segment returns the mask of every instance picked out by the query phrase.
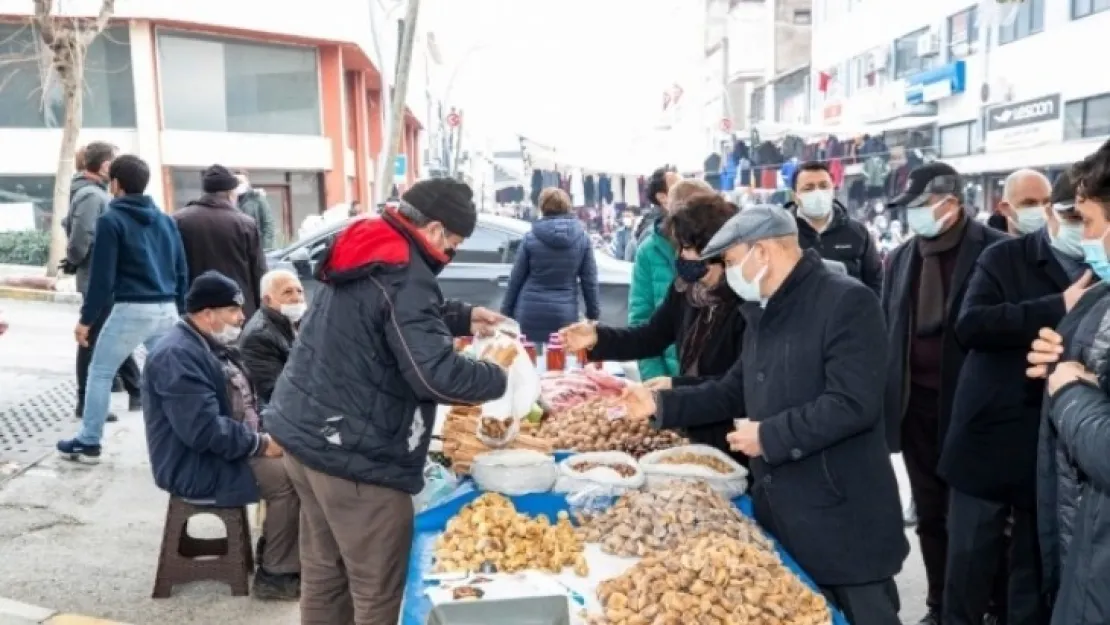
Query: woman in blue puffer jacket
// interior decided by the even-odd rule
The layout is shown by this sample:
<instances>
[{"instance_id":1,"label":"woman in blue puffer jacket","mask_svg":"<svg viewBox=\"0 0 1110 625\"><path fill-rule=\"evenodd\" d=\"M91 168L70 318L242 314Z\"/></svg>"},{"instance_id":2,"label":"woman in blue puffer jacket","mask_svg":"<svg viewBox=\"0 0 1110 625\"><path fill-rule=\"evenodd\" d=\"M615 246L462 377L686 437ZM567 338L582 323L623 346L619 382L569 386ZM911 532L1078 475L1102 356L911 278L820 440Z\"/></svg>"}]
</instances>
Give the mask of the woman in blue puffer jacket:
<instances>
[{"instance_id":1,"label":"woman in blue puffer jacket","mask_svg":"<svg viewBox=\"0 0 1110 625\"><path fill-rule=\"evenodd\" d=\"M534 223L531 232L524 237L517 254L502 307L502 313L518 321L525 336L537 344L545 343L549 336L569 324L580 320L578 294L580 288L589 320L598 320L600 313L597 268L589 238L582 223L572 214L570 198L563 190L553 187L542 190L539 199L539 208L542 218Z\"/></svg>"}]
</instances>

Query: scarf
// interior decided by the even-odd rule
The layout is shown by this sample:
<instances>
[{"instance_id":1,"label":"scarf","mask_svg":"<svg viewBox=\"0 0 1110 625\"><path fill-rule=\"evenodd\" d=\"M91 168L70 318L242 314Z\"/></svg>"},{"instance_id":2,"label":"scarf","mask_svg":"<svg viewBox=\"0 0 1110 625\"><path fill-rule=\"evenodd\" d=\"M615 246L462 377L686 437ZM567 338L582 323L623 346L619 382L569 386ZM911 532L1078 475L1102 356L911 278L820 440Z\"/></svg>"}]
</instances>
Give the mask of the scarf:
<instances>
[{"instance_id":1,"label":"scarf","mask_svg":"<svg viewBox=\"0 0 1110 625\"><path fill-rule=\"evenodd\" d=\"M940 255L950 251L958 246L962 240L966 230L968 218L963 210L959 210L957 223L937 237L929 239L921 237L916 238L917 251L922 257L921 271L917 296L915 323L916 336L924 337L936 335L943 329L947 296L945 292L942 266Z\"/></svg>"},{"instance_id":2,"label":"scarf","mask_svg":"<svg viewBox=\"0 0 1110 625\"><path fill-rule=\"evenodd\" d=\"M717 289L728 286L720 285L712 288L699 282L692 284L676 279L676 290L684 294L687 304L692 308L693 320L685 332L678 347L679 369L681 376L699 376L699 361L706 348L714 330L725 316L721 307L726 304Z\"/></svg>"}]
</instances>

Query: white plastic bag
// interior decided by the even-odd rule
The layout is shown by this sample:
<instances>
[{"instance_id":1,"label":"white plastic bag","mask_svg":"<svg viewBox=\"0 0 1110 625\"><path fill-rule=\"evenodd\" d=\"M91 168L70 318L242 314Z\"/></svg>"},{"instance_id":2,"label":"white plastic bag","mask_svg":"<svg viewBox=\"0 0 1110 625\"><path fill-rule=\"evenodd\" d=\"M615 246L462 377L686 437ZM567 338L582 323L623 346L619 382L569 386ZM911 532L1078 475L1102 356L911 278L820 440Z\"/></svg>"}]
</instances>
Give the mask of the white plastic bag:
<instances>
[{"instance_id":1,"label":"white plastic bag","mask_svg":"<svg viewBox=\"0 0 1110 625\"><path fill-rule=\"evenodd\" d=\"M553 458L538 452L529 450L496 450L477 455L471 464L470 473L473 479L482 490L495 492L511 496L550 491L558 472Z\"/></svg>"},{"instance_id":2,"label":"white plastic bag","mask_svg":"<svg viewBox=\"0 0 1110 625\"><path fill-rule=\"evenodd\" d=\"M435 461L427 460L424 469L424 487L420 493L414 497L414 510L419 513L428 508L437 506L455 495L458 488L458 478L451 471Z\"/></svg>"},{"instance_id":3,"label":"white plastic bag","mask_svg":"<svg viewBox=\"0 0 1110 625\"><path fill-rule=\"evenodd\" d=\"M508 381L505 394L501 398L482 404L482 416L479 420L477 436L480 441L489 447L501 447L514 440L519 432L520 421L527 416L540 396L540 376L527 351L520 340L520 328L515 321L507 320L498 327L492 336L476 338L470 349L473 355L480 357L490 349L512 349L517 353L508 369ZM485 417L495 419L501 423L487 422L492 428L482 428Z\"/></svg>"},{"instance_id":4,"label":"white plastic bag","mask_svg":"<svg viewBox=\"0 0 1110 625\"><path fill-rule=\"evenodd\" d=\"M558 464L559 475L553 488L555 492L574 494L590 491L593 496L619 496L631 490L637 490L645 484L645 476L636 460L627 453L615 451L603 451L599 452L586 452L572 455ZM636 472L631 476L625 477L613 469L602 467L596 467L583 472L574 468L582 463L613 465L624 465L632 467Z\"/></svg>"},{"instance_id":5,"label":"white plastic bag","mask_svg":"<svg viewBox=\"0 0 1110 625\"><path fill-rule=\"evenodd\" d=\"M705 445L687 445L649 453L640 458L640 465L645 474L648 489L654 489L667 482L680 481L703 482L725 497L731 499L744 493L746 489L747 470L726 454L712 447ZM680 456L684 454L692 454L714 458L720 461L731 470L726 474L700 464L676 464L659 462L665 458Z\"/></svg>"}]
</instances>

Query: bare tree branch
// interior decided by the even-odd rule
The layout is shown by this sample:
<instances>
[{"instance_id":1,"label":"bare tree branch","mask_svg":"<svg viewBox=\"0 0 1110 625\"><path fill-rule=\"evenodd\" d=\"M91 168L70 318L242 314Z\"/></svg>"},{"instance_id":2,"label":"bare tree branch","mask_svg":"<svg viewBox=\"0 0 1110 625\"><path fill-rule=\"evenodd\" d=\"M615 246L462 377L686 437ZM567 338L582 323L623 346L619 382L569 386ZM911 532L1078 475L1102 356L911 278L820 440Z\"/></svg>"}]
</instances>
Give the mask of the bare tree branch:
<instances>
[{"instance_id":1,"label":"bare tree branch","mask_svg":"<svg viewBox=\"0 0 1110 625\"><path fill-rule=\"evenodd\" d=\"M95 21L91 24L86 24L82 29L81 34L82 44L87 47L100 33L104 31L113 15L114 15L116 0L102 0L100 9Z\"/></svg>"}]
</instances>

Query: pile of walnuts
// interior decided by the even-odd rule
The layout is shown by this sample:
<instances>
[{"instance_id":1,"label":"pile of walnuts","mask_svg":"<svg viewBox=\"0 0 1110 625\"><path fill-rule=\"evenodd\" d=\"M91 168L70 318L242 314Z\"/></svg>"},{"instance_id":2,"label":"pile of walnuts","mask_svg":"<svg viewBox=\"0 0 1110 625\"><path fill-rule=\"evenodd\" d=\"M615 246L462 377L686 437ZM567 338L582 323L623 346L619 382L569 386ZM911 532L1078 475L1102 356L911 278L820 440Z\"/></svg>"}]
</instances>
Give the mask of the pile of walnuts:
<instances>
[{"instance_id":1,"label":"pile of walnuts","mask_svg":"<svg viewBox=\"0 0 1110 625\"><path fill-rule=\"evenodd\" d=\"M583 544L577 536L566 512L560 512L554 526L546 516L531 517L518 513L506 496L487 492L466 506L448 522L446 530L437 540L435 548L435 571L440 572L476 572L490 566L497 572L516 572L528 569L538 569L557 573L567 566L572 567L577 575L587 576L588 568L583 552Z\"/></svg>"},{"instance_id":2,"label":"pile of walnuts","mask_svg":"<svg viewBox=\"0 0 1110 625\"><path fill-rule=\"evenodd\" d=\"M691 538L708 533L726 535L769 552L773 552L773 545L763 532L728 501L705 484L676 482L660 490L630 492L620 497L612 507L595 515L578 514L579 535L584 542L600 543L604 552L614 555L631 557L648 555L656 551L675 548Z\"/></svg>"},{"instance_id":3,"label":"pile of walnuts","mask_svg":"<svg viewBox=\"0 0 1110 625\"><path fill-rule=\"evenodd\" d=\"M642 623L737 625L827 625L832 620L826 599L809 588L771 552L751 543L721 534L708 534L689 541L674 549L647 556L623 575L600 584L597 594L604 608L604 617L590 617L591 625L637 625Z\"/></svg>"},{"instance_id":4,"label":"pile of walnuts","mask_svg":"<svg viewBox=\"0 0 1110 625\"><path fill-rule=\"evenodd\" d=\"M599 451L621 451L638 458L650 452L686 444L685 440L673 432L664 430L658 432L645 421L632 420L621 416L602 400L594 399L552 414L543 422L539 430L539 436L553 440L555 449L580 452Z\"/></svg>"}]
</instances>

